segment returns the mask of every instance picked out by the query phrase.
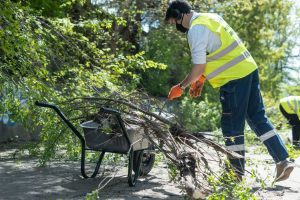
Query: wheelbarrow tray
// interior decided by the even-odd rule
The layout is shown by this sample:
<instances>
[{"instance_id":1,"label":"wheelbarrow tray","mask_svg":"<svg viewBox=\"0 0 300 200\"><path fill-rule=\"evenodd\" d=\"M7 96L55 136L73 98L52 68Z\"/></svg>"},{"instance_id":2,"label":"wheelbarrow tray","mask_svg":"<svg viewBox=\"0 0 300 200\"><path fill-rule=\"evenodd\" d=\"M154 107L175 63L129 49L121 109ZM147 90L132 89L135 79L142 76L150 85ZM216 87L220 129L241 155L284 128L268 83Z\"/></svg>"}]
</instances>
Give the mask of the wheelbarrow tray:
<instances>
[{"instance_id":1,"label":"wheelbarrow tray","mask_svg":"<svg viewBox=\"0 0 300 200\"><path fill-rule=\"evenodd\" d=\"M100 127L102 125L92 120L90 121L84 122L80 124L83 130L86 143L87 147L91 148L92 150L110 152L115 153L119 153L126 154L132 148L133 151L142 150L146 149L150 147L149 141L144 134L143 128L136 125L127 125L125 126L130 142L129 144L124 134L120 128L117 132L109 132L103 131Z\"/></svg>"}]
</instances>

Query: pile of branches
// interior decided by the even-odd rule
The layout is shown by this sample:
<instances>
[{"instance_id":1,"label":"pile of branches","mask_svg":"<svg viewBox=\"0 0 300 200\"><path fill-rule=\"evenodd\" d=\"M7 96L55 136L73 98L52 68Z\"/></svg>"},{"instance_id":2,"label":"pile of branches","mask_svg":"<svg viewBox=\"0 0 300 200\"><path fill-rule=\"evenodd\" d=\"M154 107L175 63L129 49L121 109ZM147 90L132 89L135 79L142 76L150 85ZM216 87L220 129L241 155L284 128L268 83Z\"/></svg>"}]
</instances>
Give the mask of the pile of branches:
<instances>
[{"instance_id":1,"label":"pile of branches","mask_svg":"<svg viewBox=\"0 0 300 200\"><path fill-rule=\"evenodd\" d=\"M212 192L209 182L209 178L220 179L220 171L224 171L226 165L224 161L226 157L229 158L241 158L238 154L228 150L223 146L211 139L206 138L202 133L194 133L187 130L171 115L166 111L161 108L161 103L157 100L141 94L131 94L128 98L114 97L102 98L104 97L87 97L79 99L72 99L69 103L72 107L82 111L86 118L97 120L97 117L102 117L101 110L103 107L116 109L122 114L122 118L125 124L139 126L143 128L145 137L158 149L163 153L169 161L177 167L178 171L180 184L188 196L193 199L199 199L204 198Z\"/></svg>"}]
</instances>

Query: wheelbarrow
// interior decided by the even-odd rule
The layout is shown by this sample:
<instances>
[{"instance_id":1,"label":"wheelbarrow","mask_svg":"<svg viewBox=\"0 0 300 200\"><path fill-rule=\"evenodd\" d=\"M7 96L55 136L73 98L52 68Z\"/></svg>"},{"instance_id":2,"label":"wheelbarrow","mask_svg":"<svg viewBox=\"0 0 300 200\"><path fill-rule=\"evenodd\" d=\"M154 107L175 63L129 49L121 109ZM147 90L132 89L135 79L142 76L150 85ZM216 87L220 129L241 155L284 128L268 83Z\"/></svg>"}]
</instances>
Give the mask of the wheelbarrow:
<instances>
[{"instance_id":1,"label":"wheelbarrow","mask_svg":"<svg viewBox=\"0 0 300 200\"><path fill-rule=\"evenodd\" d=\"M99 121L92 120L81 123L80 126L83 131L83 135L77 129L67 118L57 106L47 103L35 102L35 105L53 109L79 139L81 143L81 173L84 178L94 178L98 174L101 163L106 152L111 153L125 154L128 155L128 182L129 186L134 186L139 176L146 176L151 170L155 160L155 156L153 148L149 142L143 134L141 127L135 126L131 127L125 126L123 119L122 121L121 113L115 109L102 107L99 113L106 117ZM93 173L91 175L87 175L85 168L85 163L86 151L95 151L100 153L98 160ZM114 133L111 129L107 129L107 125L113 125Z\"/></svg>"}]
</instances>

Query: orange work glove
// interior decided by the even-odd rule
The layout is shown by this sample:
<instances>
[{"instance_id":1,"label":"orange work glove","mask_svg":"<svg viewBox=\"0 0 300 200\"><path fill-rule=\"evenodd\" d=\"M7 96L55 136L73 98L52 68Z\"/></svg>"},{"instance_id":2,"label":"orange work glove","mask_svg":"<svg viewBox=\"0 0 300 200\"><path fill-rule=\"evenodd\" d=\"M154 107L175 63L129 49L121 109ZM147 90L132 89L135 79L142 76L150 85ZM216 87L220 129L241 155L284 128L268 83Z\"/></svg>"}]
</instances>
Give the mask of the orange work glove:
<instances>
[{"instance_id":1,"label":"orange work glove","mask_svg":"<svg viewBox=\"0 0 300 200\"><path fill-rule=\"evenodd\" d=\"M176 84L178 85L173 86L170 91L168 97L169 100L172 100L179 97L183 94L183 90L180 85L181 84Z\"/></svg>"},{"instance_id":2,"label":"orange work glove","mask_svg":"<svg viewBox=\"0 0 300 200\"><path fill-rule=\"evenodd\" d=\"M193 83L192 83L190 88L189 93L192 98L195 98L201 95L201 92L203 88L206 78L204 75L201 75L199 79Z\"/></svg>"}]
</instances>

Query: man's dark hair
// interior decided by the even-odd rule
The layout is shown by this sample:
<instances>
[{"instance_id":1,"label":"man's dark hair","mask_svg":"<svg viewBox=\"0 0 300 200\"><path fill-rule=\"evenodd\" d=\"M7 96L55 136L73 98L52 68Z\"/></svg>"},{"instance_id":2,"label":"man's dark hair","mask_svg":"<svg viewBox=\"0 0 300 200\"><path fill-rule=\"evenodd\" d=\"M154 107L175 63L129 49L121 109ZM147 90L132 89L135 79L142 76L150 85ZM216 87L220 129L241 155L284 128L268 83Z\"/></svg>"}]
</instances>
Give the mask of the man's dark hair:
<instances>
[{"instance_id":1,"label":"man's dark hair","mask_svg":"<svg viewBox=\"0 0 300 200\"><path fill-rule=\"evenodd\" d=\"M166 12L165 19L165 21L168 21L170 18L181 19L182 15L183 14L190 13L192 8L188 2L184 0L173 0L173 1L169 3L169 6Z\"/></svg>"}]
</instances>

